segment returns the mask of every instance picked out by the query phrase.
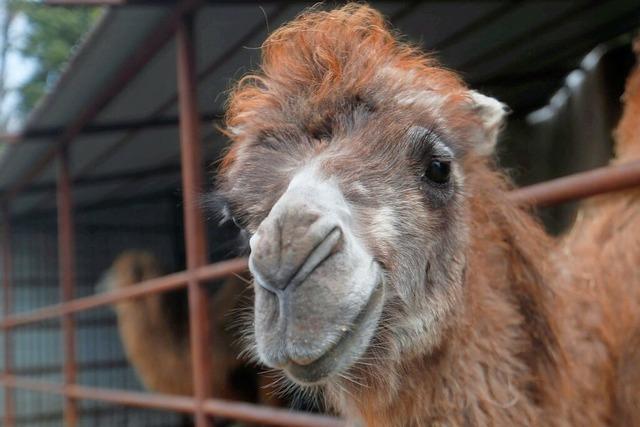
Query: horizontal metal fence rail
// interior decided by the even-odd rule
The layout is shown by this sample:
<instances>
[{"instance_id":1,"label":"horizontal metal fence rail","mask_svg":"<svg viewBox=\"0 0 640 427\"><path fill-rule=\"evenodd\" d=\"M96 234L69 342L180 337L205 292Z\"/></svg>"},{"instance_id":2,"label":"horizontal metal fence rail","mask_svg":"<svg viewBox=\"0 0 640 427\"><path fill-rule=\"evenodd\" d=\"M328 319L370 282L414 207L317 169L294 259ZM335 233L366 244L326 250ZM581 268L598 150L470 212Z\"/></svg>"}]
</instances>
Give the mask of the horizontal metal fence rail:
<instances>
[{"instance_id":1,"label":"horizontal metal fence rail","mask_svg":"<svg viewBox=\"0 0 640 427\"><path fill-rule=\"evenodd\" d=\"M0 375L0 384L9 388L18 388L43 393L54 394L76 399L95 400L128 406L152 409L168 410L184 413L193 413L196 409L196 399L189 397L154 393L90 387L73 384L67 385L60 383L45 382L32 380L10 375ZM339 418L323 415L316 415L284 409L272 408L254 404L228 401L217 399L205 399L203 406L204 412L209 415L221 416L247 422L255 422L294 427L344 427L344 423Z\"/></svg>"},{"instance_id":2,"label":"horizontal metal fence rail","mask_svg":"<svg viewBox=\"0 0 640 427\"><path fill-rule=\"evenodd\" d=\"M525 187L512 191L510 195L511 199L522 203L539 206L549 206L561 203L580 199L605 193L622 190L640 185L640 159L626 163L612 166L603 167Z\"/></svg>"},{"instance_id":3,"label":"horizontal metal fence rail","mask_svg":"<svg viewBox=\"0 0 640 427\"><path fill-rule=\"evenodd\" d=\"M144 281L133 287L122 288L87 297L79 298L67 302L49 306L26 313L7 316L0 322L0 329L9 329L34 323L69 314L93 309L128 299L185 288L192 277L199 281L205 281L223 278L234 274L241 273L247 270L247 259L240 258L217 263L198 268L192 271L184 271Z\"/></svg>"}]
</instances>

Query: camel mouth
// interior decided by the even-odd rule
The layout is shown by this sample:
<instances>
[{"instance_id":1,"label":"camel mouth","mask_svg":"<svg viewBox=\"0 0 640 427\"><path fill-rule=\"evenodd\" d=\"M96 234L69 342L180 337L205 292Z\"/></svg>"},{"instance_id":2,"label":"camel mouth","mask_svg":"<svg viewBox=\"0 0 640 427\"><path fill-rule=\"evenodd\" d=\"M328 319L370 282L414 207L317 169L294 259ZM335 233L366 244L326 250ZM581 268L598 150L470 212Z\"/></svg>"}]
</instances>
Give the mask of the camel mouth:
<instances>
[{"instance_id":1,"label":"camel mouth","mask_svg":"<svg viewBox=\"0 0 640 427\"><path fill-rule=\"evenodd\" d=\"M360 311L349 328L347 328L337 342L318 358L307 364L300 364L290 360L282 368L294 382L307 386L319 385L352 367L367 349L376 330L382 312L385 291L384 286L384 280L380 279L372 292L368 301Z\"/></svg>"}]
</instances>

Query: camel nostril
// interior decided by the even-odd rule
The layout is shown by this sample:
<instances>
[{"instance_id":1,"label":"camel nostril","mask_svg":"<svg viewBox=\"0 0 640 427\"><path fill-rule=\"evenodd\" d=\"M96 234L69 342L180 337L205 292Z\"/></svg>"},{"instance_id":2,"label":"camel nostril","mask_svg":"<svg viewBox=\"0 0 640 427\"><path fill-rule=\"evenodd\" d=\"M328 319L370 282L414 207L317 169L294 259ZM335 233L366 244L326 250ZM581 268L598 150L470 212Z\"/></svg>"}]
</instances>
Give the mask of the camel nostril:
<instances>
[{"instance_id":1,"label":"camel nostril","mask_svg":"<svg viewBox=\"0 0 640 427\"><path fill-rule=\"evenodd\" d=\"M342 231L340 227L336 226L320 241L304 261L285 287L291 286L295 288L300 284L319 266L332 255L335 253L342 240Z\"/></svg>"},{"instance_id":2,"label":"camel nostril","mask_svg":"<svg viewBox=\"0 0 640 427\"><path fill-rule=\"evenodd\" d=\"M304 232L288 236L282 236L282 232L273 228L274 233L270 235L262 235L259 242L254 240L249 261L249 267L258 285L267 290L278 295L289 287L295 288L302 282L331 255L340 250L343 234L342 229L336 225L330 226L325 222L320 221L306 228ZM283 244L283 241L292 243Z\"/></svg>"}]
</instances>

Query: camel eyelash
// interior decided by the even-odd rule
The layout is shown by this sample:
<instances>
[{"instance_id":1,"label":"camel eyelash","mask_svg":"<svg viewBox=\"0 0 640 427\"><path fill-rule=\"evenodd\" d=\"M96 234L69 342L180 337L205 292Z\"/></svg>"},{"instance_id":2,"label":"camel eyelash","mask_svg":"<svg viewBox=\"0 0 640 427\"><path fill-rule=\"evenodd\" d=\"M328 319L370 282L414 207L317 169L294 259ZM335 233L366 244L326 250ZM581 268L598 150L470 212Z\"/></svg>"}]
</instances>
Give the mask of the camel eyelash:
<instances>
[{"instance_id":1,"label":"camel eyelash","mask_svg":"<svg viewBox=\"0 0 640 427\"><path fill-rule=\"evenodd\" d=\"M208 210L212 213L212 217L217 219L219 225L221 226L226 224L233 223L239 230L244 230L242 223L234 213L231 207L231 204L224 195L217 191L209 194L204 198L204 203Z\"/></svg>"},{"instance_id":2,"label":"camel eyelash","mask_svg":"<svg viewBox=\"0 0 640 427\"><path fill-rule=\"evenodd\" d=\"M243 232L247 231L247 228L242 219L238 215L234 214L230 207L230 205L226 205L223 209L223 217L219 224L227 224L231 223L239 230Z\"/></svg>"},{"instance_id":3,"label":"camel eyelash","mask_svg":"<svg viewBox=\"0 0 640 427\"><path fill-rule=\"evenodd\" d=\"M446 162L451 162L455 157L453 150L444 142L439 134L434 127L427 128L419 126L413 126L408 132L410 148L409 150L411 158L415 159L421 162L429 162L434 159Z\"/></svg>"}]
</instances>

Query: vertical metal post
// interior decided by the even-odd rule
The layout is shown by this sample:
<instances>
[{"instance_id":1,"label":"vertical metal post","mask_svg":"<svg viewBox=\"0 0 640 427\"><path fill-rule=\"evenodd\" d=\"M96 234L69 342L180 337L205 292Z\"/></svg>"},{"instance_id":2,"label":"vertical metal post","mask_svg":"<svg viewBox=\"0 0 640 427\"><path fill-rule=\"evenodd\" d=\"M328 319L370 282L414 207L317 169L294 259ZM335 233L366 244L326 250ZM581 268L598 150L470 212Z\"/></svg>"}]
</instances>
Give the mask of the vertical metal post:
<instances>
[{"instance_id":1,"label":"vertical metal post","mask_svg":"<svg viewBox=\"0 0 640 427\"><path fill-rule=\"evenodd\" d=\"M194 14L184 14L178 25L176 34L177 44L177 67L180 119L180 135L185 241L187 270L192 270L207 263L207 249L204 218L198 198L203 188L203 167L201 151L200 124L196 93L197 87L194 42ZM188 288L190 315L190 336L193 372L194 396L196 401L195 422L196 427L208 427L212 424L203 409L203 402L210 394L210 341L207 294L193 276L189 281Z\"/></svg>"},{"instance_id":2,"label":"vertical metal post","mask_svg":"<svg viewBox=\"0 0 640 427\"><path fill-rule=\"evenodd\" d=\"M72 185L68 150L65 146L59 153L59 159L57 183L58 250L59 256L59 276L62 300L66 302L74 299L75 287L75 243L73 219ZM64 357L64 378L65 384L74 384L76 380L75 337L75 327L73 314L67 314L62 317L62 326ZM65 406L64 410L66 427L76 427L78 419L76 399L66 396L65 401Z\"/></svg>"},{"instance_id":3,"label":"vertical metal post","mask_svg":"<svg viewBox=\"0 0 640 427\"><path fill-rule=\"evenodd\" d=\"M13 275L12 240L10 214L8 207L3 207L2 245L3 267L3 316L8 317L12 312L12 279ZM11 387L5 387L4 394L4 425L8 427L15 427L15 414L14 391ZM11 328L4 329L4 366L3 373L6 375L11 375L13 362L12 332Z\"/></svg>"}]
</instances>

